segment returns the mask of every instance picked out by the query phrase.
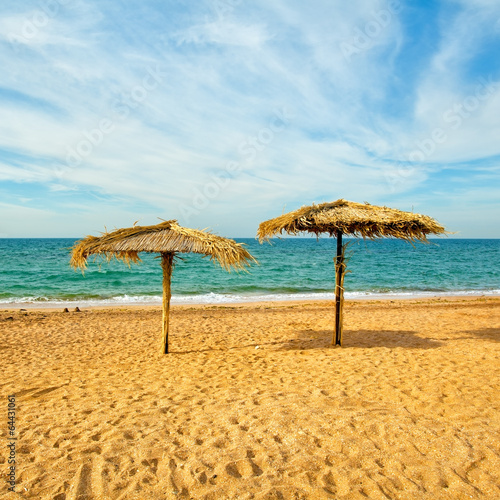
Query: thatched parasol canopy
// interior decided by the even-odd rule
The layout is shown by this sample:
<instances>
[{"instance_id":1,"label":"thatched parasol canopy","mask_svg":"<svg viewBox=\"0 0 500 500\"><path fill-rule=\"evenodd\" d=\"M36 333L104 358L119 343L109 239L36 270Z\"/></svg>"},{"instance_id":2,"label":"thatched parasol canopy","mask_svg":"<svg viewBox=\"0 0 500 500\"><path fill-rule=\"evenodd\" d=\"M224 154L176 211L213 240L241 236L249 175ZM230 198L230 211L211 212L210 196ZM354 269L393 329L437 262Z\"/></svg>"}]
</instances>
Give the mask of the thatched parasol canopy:
<instances>
[{"instance_id":1,"label":"thatched parasol canopy","mask_svg":"<svg viewBox=\"0 0 500 500\"><path fill-rule=\"evenodd\" d=\"M427 216L374 205L357 203L340 199L333 202L307 206L261 223L257 234L261 243L276 235L285 233L294 235L304 232L316 234L326 233L337 238L337 255L335 260L336 274L336 305L334 345L342 345L342 322L343 284L346 267L344 255L345 245L342 247L342 234L372 239L386 237L402 239L412 242L416 241L427 242L427 234L446 234L445 228L432 218Z\"/></svg>"},{"instance_id":2,"label":"thatched parasol canopy","mask_svg":"<svg viewBox=\"0 0 500 500\"><path fill-rule=\"evenodd\" d=\"M124 229L118 229L112 232L105 233L98 237L88 236L74 245L70 264L75 268L86 268L88 258L92 255L104 255L109 261L114 258L122 260L126 263L140 261L138 253L142 252L155 253L197 253L209 257L212 261L216 261L225 269L229 271L231 269L242 270L255 260L242 244L238 244L233 240L215 235L206 231L187 228L178 225L177 220L169 220L156 225L148 226L135 226Z\"/></svg>"},{"instance_id":3,"label":"thatched parasol canopy","mask_svg":"<svg viewBox=\"0 0 500 500\"><path fill-rule=\"evenodd\" d=\"M115 258L123 261L127 264L140 262L139 252L160 253L162 258L163 278L163 352L168 353L168 323L171 293L170 288L171 276L174 258L177 253L197 253L210 258L226 270L246 270L247 266L258 261L245 249L243 244L237 243L233 240L215 235L209 232L181 227L175 220L169 220L153 226L136 226L105 233L98 237L88 236L73 246L70 263L72 267L86 269L88 258L94 255L97 259L99 255L109 261Z\"/></svg>"},{"instance_id":4,"label":"thatched parasol canopy","mask_svg":"<svg viewBox=\"0 0 500 500\"><path fill-rule=\"evenodd\" d=\"M413 241L426 241L427 234L440 234L445 232L445 228L428 216L398 210L386 207L376 206L365 203L358 203L340 199L333 202L307 206L261 223L258 230L258 237L261 242L275 235L284 233L293 234L308 232L316 234L327 233L331 236L336 236L339 231L344 234L369 238L391 237Z\"/></svg>"}]
</instances>

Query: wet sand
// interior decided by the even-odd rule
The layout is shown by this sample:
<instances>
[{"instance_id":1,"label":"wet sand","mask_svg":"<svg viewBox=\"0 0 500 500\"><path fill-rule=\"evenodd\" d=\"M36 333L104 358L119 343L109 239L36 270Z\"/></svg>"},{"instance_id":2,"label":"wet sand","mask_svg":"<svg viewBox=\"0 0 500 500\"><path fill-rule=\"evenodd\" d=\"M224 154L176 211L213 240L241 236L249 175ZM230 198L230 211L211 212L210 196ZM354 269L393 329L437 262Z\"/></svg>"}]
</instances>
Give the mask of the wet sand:
<instances>
[{"instance_id":1,"label":"wet sand","mask_svg":"<svg viewBox=\"0 0 500 500\"><path fill-rule=\"evenodd\" d=\"M161 315L159 308L88 309L67 313L46 310L0 311L2 387L6 421L8 393L16 395L16 455L17 493L7 493L5 474L0 487L0 497L65 500L104 499L324 499L439 499L500 498L500 343L500 298L444 299L345 302L343 349L330 347L333 319L332 302L270 303L223 306L173 306L171 317L170 355L160 355ZM0 463L6 472L6 447L2 445ZM7 443L7 425L1 425L2 443Z\"/></svg>"}]
</instances>

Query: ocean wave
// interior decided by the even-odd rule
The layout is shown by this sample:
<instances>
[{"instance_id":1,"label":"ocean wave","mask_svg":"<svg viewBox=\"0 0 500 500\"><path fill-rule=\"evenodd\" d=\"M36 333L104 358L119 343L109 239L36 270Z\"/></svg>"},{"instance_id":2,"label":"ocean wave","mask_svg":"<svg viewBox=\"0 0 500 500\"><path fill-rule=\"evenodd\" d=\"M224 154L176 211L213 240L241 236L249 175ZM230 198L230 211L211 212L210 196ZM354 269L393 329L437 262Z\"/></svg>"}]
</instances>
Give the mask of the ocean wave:
<instances>
[{"instance_id":1,"label":"ocean wave","mask_svg":"<svg viewBox=\"0 0 500 500\"><path fill-rule=\"evenodd\" d=\"M126 305L162 305L162 296L130 295L121 295L107 298L84 298L56 299L45 297L13 297L0 299L0 307L19 307L46 308L78 306L83 307L113 306ZM221 304L253 302L316 300L335 300L335 292L305 293L270 293L238 294L222 294L210 292L212 293L189 295L173 295L171 301L173 305L192 304ZM422 291L359 291L345 292L345 299L350 300L427 298L445 296L495 296L500 295L500 288L491 290Z\"/></svg>"}]
</instances>

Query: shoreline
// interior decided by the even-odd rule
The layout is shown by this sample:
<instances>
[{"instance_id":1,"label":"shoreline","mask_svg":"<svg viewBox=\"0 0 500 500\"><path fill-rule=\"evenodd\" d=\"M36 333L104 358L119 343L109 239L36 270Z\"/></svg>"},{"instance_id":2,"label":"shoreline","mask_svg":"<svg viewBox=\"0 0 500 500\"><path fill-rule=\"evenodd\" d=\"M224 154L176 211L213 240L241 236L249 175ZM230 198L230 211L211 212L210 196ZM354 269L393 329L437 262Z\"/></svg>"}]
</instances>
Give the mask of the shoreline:
<instances>
[{"instance_id":1,"label":"shoreline","mask_svg":"<svg viewBox=\"0 0 500 500\"><path fill-rule=\"evenodd\" d=\"M135 303L113 304L94 304L88 305L83 302L75 302L71 304L66 302L59 305L50 304L44 305L30 303L11 305L0 304L0 311L8 312L13 311L50 312L68 308L70 313L76 306L81 310L98 310L121 311L161 310L162 304ZM500 300L500 294L463 295L444 295L422 296L414 295L405 297L397 296L383 297L385 296L377 296L349 298L344 299L344 304L356 303L371 304L404 303L408 304L425 303L468 302L491 300ZM302 299L241 301L231 302L203 303L171 303L171 309L224 309L269 307L282 308L304 304L324 306L334 304L334 299Z\"/></svg>"},{"instance_id":2,"label":"shoreline","mask_svg":"<svg viewBox=\"0 0 500 500\"><path fill-rule=\"evenodd\" d=\"M335 301L335 292L324 292L268 293L243 295L227 293L208 293L193 295L173 295L171 299L171 306L248 304L264 302L271 302L284 303L302 301ZM125 295L106 298L58 299L52 299L25 297L26 301L18 300L11 302L0 301L0 310L19 309L50 309L82 307L86 308L105 307L162 307L162 296L130 296ZM344 301L401 300L407 300L458 297L500 297L500 289L495 289L485 290L427 291L375 292L347 291L344 296Z\"/></svg>"}]
</instances>

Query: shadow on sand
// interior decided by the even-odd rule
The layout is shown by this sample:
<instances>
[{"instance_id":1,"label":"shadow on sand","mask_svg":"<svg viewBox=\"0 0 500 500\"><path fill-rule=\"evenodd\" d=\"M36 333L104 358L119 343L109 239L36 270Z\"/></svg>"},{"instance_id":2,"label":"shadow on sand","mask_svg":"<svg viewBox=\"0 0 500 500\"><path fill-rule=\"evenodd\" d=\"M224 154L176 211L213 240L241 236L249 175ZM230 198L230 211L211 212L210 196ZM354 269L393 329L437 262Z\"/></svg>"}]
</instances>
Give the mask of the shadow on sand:
<instances>
[{"instance_id":1,"label":"shadow on sand","mask_svg":"<svg viewBox=\"0 0 500 500\"><path fill-rule=\"evenodd\" d=\"M398 347L416 349L432 349L442 346L443 342L418 336L418 332L402 330L381 330L377 331L371 330L345 330L342 348L376 348L380 347L393 348ZM331 348L332 330L302 330L296 332L298 337L290 339L229 346L180 351L170 351L174 354L187 354L219 351L224 352L241 349L274 347L277 351L290 350L324 349Z\"/></svg>"},{"instance_id":2,"label":"shadow on sand","mask_svg":"<svg viewBox=\"0 0 500 500\"><path fill-rule=\"evenodd\" d=\"M418 349L427 349L438 348L444 344L439 341L418 336L418 332L402 330L344 330L343 335L343 344L342 348L374 348L381 347L394 348L396 347ZM333 332L329 330L316 331L310 330L304 330L299 332L301 338L289 342L281 345L285 349L314 349L331 347Z\"/></svg>"},{"instance_id":3,"label":"shadow on sand","mask_svg":"<svg viewBox=\"0 0 500 500\"><path fill-rule=\"evenodd\" d=\"M500 342L500 328L484 328L482 329L466 331L466 333L474 336L481 339L486 340L491 340L496 342Z\"/></svg>"}]
</instances>

